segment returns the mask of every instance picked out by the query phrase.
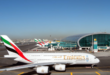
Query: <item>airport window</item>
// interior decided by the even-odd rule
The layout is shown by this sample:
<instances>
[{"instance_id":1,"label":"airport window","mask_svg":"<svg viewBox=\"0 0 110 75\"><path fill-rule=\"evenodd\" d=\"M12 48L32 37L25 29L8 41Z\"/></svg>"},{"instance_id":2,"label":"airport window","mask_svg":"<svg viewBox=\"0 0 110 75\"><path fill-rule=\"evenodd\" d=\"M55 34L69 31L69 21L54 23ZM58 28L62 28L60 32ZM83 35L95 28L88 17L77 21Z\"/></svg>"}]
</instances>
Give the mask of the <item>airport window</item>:
<instances>
[{"instance_id":1,"label":"airport window","mask_svg":"<svg viewBox=\"0 0 110 75\"><path fill-rule=\"evenodd\" d=\"M96 37L98 44L98 46L110 46L110 35L108 34L95 34L97 35L93 35L93 41ZM79 43L81 47L88 47L92 46L92 35L85 37L80 40Z\"/></svg>"}]
</instances>

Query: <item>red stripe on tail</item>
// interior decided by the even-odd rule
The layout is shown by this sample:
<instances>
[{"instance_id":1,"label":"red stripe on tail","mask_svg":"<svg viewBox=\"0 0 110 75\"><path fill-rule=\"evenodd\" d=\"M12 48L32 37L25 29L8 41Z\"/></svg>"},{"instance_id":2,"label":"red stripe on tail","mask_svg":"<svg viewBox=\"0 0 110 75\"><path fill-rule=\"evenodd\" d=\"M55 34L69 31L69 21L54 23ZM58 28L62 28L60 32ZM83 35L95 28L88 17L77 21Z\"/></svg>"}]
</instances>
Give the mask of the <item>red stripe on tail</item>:
<instances>
[{"instance_id":1,"label":"red stripe on tail","mask_svg":"<svg viewBox=\"0 0 110 75\"><path fill-rule=\"evenodd\" d=\"M38 43L41 45L42 45L39 41Z\"/></svg>"},{"instance_id":2,"label":"red stripe on tail","mask_svg":"<svg viewBox=\"0 0 110 75\"><path fill-rule=\"evenodd\" d=\"M18 48L14 45L11 43L10 43L14 48L21 57L26 60L30 62L33 62L29 60L28 60L19 49L20 48Z\"/></svg>"}]
</instances>

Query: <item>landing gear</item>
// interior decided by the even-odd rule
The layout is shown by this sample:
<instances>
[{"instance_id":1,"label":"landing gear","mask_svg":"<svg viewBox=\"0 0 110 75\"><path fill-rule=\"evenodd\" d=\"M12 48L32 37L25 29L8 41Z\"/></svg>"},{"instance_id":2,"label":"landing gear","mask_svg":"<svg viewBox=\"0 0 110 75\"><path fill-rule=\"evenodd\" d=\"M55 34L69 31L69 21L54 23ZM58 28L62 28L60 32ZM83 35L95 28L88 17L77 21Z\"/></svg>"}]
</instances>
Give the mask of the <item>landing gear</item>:
<instances>
[{"instance_id":1,"label":"landing gear","mask_svg":"<svg viewBox=\"0 0 110 75\"><path fill-rule=\"evenodd\" d=\"M92 64L91 67L92 68L95 66Z\"/></svg>"}]
</instances>

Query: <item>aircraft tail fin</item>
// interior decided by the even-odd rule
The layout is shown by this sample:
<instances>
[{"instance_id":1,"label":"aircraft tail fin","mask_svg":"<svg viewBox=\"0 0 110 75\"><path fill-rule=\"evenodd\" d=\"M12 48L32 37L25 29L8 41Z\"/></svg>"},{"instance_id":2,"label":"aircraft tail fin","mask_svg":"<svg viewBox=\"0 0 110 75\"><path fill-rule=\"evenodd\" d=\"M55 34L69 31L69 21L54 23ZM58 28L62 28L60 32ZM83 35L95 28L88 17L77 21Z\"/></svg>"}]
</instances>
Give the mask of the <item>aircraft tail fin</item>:
<instances>
[{"instance_id":1,"label":"aircraft tail fin","mask_svg":"<svg viewBox=\"0 0 110 75\"><path fill-rule=\"evenodd\" d=\"M38 40L36 39L33 40L38 43Z\"/></svg>"},{"instance_id":2,"label":"aircraft tail fin","mask_svg":"<svg viewBox=\"0 0 110 75\"><path fill-rule=\"evenodd\" d=\"M12 41L7 35L1 35L1 38L4 43L5 46L9 54L9 55L16 54L23 58L24 59L30 62L32 62L26 58L23 53Z\"/></svg>"},{"instance_id":3,"label":"aircraft tail fin","mask_svg":"<svg viewBox=\"0 0 110 75\"><path fill-rule=\"evenodd\" d=\"M22 54L23 53L11 40L7 35L1 35L1 38L4 43L5 46L9 54Z\"/></svg>"},{"instance_id":4,"label":"aircraft tail fin","mask_svg":"<svg viewBox=\"0 0 110 75\"><path fill-rule=\"evenodd\" d=\"M41 45L42 45L37 39L33 39L36 40L34 41L40 44Z\"/></svg>"}]
</instances>

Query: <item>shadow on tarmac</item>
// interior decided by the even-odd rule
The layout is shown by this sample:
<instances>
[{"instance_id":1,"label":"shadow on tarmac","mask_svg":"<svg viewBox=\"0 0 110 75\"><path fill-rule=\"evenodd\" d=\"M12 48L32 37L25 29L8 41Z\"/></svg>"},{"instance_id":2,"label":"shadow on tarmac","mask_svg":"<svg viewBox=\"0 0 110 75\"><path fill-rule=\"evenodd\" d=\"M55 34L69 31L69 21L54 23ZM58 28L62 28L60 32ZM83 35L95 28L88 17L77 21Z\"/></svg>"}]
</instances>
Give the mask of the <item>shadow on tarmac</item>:
<instances>
[{"instance_id":1,"label":"shadow on tarmac","mask_svg":"<svg viewBox=\"0 0 110 75\"><path fill-rule=\"evenodd\" d=\"M30 71L32 72L29 72L21 74L22 75L31 75L35 74L40 75L51 75L51 73L45 74L39 74L35 71Z\"/></svg>"},{"instance_id":2,"label":"shadow on tarmac","mask_svg":"<svg viewBox=\"0 0 110 75\"><path fill-rule=\"evenodd\" d=\"M24 65L26 65L26 63L18 62L17 63L9 65L1 66L4 68L17 66Z\"/></svg>"}]
</instances>

